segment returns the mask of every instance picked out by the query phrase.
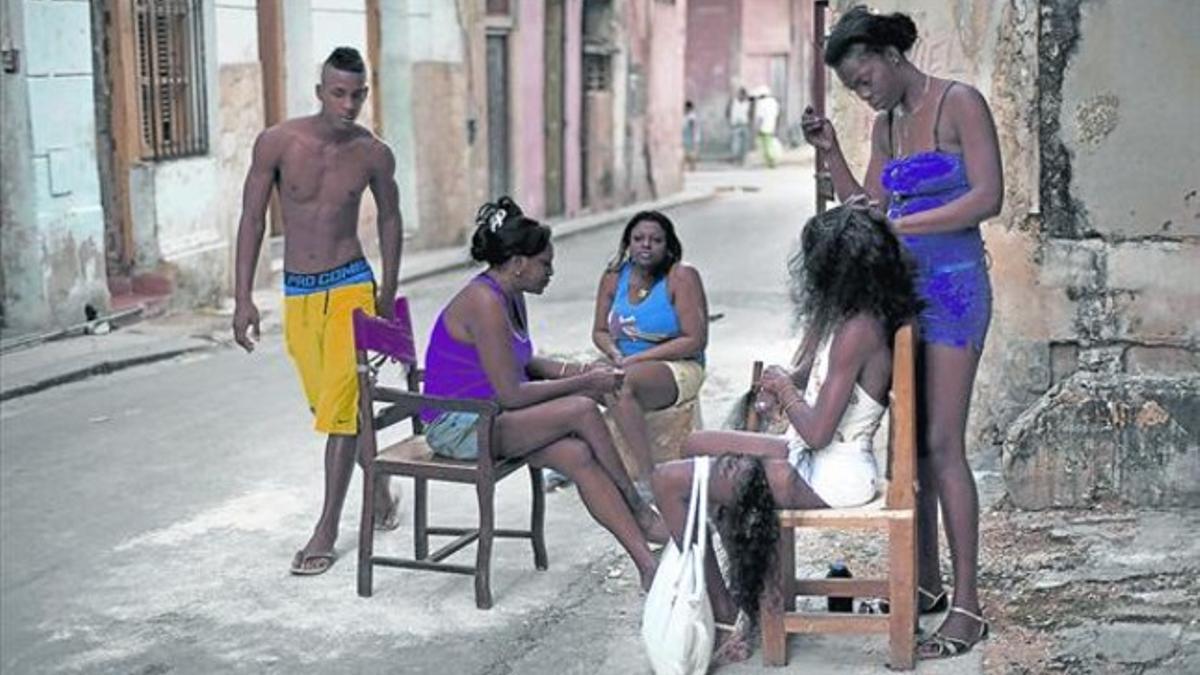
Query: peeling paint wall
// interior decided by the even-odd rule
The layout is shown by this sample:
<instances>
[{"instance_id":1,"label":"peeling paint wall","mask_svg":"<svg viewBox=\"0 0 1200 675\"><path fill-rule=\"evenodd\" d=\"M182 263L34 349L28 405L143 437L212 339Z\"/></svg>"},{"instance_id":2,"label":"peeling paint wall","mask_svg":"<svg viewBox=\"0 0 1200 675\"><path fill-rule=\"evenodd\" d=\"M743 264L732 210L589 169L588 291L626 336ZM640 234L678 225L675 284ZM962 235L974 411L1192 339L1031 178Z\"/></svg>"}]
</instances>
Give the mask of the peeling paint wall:
<instances>
[{"instance_id":1,"label":"peeling paint wall","mask_svg":"<svg viewBox=\"0 0 1200 675\"><path fill-rule=\"evenodd\" d=\"M100 310L108 305L104 248L104 222L97 169L92 50L78 47L92 43L90 8L85 1L4 0L3 46L20 51L20 72L4 73L3 114L4 159L0 198L3 202L3 301L5 326L17 331L82 322L86 303Z\"/></svg>"},{"instance_id":2,"label":"peeling paint wall","mask_svg":"<svg viewBox=\"0 0 1200 675\"><path fill-rule=\"evenodd\" d=\"M684 54L686 42L687 3L682 0L670 4L655 0L633 0L624 6L623 23L623 38L627 47L623 58L624 100L624 136L620 144L624 148L615 154L623 161L613 176L619 193L628 202L657 198L683 189L682 123L684 99ZM620 96L615 96L613 101L620 102Z\"/></svg>"},{"instance_id":3,"label":"peeling paint wall","mask_svg":"<svg viewBox=\"0 0 1200 675\"><path fill-rule=\"evenodd\" d=\"M880 10L910 12L923 34L912 54L917 64L938 75L962 79L978 87L991 104L1000 138L1006 179L1004 212L983 226L995 292L994 316L974 395L968 442L969 451L1005 444L1012 495L1045 494L1027 490L1017 466L1059 467L1055 461L1017 462L1030 446L1054 454L1066 443L1088 444L1091 433L1039 435L1029 429L1049 429L1031 410L1053 410L1067 391L1102 391L1113 405L1136 394L1136 375L1162 376L1182 381L1183 398L1200 398L1196 377L1200 338L1200 287L1195 282L1195 265L1200 259L1200 118L1188 109L1200 96L1200 48L1190 30L1200 24L1200 5L1184 2L1121 3L1075 0L941 2L931 1L878 3ZM830 94L842 144L859 168L865 164L867 145L849 140L867 137L870 114L835 81ZM1196 405L1180 404L1182 430L1197 428ZM1195 448L1194 433L1172 436L1178 448ZM1105 377L1100 385L1080 389L1075 377ZM1025 506L1050 505L1031 497Z\"/></svg>"}]
</instances>

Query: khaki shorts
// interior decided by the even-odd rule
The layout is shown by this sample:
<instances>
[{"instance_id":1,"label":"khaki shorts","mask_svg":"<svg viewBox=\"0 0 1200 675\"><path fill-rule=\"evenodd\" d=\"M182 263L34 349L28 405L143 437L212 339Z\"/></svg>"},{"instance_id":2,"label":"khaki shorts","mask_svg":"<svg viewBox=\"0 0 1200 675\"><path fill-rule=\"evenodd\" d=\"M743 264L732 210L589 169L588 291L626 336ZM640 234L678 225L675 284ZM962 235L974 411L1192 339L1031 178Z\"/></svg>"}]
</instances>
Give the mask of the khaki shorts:
<instances>
[{"instance_id":1,"label":"khaki shorts","mask_svg":"<svg viewBox=\"0 0 1200 675\"><path fill-rule=\"evenodd\" d=\"M696 398L705 379L705 370L702 364L694 360L663 361L663 363L671 370L678 392L677 398L672 405L676 406Z\"/></svg>"}]
</instances>

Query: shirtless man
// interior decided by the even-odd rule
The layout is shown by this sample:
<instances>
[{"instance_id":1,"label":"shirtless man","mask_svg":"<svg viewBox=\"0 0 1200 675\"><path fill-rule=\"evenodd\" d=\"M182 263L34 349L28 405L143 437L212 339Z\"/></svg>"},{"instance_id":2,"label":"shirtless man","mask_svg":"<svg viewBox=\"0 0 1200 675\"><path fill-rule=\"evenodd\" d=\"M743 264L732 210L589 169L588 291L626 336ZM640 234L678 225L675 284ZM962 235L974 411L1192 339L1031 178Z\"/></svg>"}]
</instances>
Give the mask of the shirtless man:
<instances>
[{"instance_id":1,"label":"shirtless man","mask_svg":"<svg viewBox=\"0 0 1200 675\"><path fill-rule=\"evenodd\" d=\"M365 66L358 50L339 46L325 61L316 93L322 108L315 115L288 120L261 132L254 145L252 162L245 183L237 243L234 327L234 340L250 353L259 337L260 314L252 299L252 282L265 227L265 213L272 189L277 189L285 230L285 340L300 377L319 432L327 433L324 506L311 539L294 556L290 571L300 575L322 574L334 564L338 525L356 455L357 387L351 318L356 308L390 319L397 290L402 230L394 156L388 146L355 121L367 97ZM362 193L369 186L378 208L378 227L383 275L377 287L356 233ZM398 498L392 498L385 480L376 486L377 527L393 530L398 524Z\"/></svg>"}]
</instances>

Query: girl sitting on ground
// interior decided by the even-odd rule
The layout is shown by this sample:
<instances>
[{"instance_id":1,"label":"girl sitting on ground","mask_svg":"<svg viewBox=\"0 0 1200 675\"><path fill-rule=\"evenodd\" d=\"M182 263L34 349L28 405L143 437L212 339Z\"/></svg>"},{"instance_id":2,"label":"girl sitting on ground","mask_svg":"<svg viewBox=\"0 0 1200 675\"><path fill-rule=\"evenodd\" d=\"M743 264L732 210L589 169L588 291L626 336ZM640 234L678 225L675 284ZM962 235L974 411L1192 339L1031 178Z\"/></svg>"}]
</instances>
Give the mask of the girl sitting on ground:
<instances>
[{"instance_id":1,"label":"girl sitting on ground","mask_svg":"<svg viewBox=\"0 0 1200 675\"><path fill-rule=\"evenodd\" d=\"M800 250L789 263L795 308L806 329L796 370L771 365L762 375L758 409L774 409L790 423L785 435L737 431L707 431L692 433L684 447L684 455L718 455L710 480L710 502L724 508L722 540L729 554L732 592L723 579L711 547L707 553L707 589L721 636L714 659L716 665L744 660L751 654L747 620L735 629L740 609L756 618L759 598L772 565L779 527L774 508L810 509L857 506L871 501L877 493L877 470L871 443L884 411L890 386L892 337L897 328L914 317L921 307L914 290L913 266L881 213L856 205L838 207L811 219L802 232ZM690 459L661 465L654 474L653 484L659 508L677 541L684 529L693 468Z\"/></svg>"}]
</instances>

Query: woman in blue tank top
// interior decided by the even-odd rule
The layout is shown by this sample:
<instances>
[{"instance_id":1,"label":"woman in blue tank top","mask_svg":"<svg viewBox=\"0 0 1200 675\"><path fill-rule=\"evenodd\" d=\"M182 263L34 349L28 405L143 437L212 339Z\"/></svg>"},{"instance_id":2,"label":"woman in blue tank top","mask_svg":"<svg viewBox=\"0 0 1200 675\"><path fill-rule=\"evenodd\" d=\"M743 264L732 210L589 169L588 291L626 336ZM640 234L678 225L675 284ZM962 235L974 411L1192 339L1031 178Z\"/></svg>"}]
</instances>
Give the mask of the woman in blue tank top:
<instances>
[{"instance_id":1,"label":"woman in blue tank top","mask_svg":"<svg viewBox=\"0 0 1200 675\"><path fill-rule=\"evenodd\" d=\"M616 256L601 278L596 301L592 341L607 359L625 370L624 385L610 405L614 419L639 465L635 483L644 495L650 495L649 480L653 470L652 451L645 424L645 414L695 399L704 380L704 354L707 344L707 306L703 283L696 269L682 261L682 245L669 218L658 211L645 211L634 215L624 228Z\"/></svg>"},{"instance_id":2,"label":"woman in blue tank top","mask_svg":"<svg viewBox=\"0 0 1200 675\"><path fill-rule=\"evenodd\" d=\"M835 190L842 201L857 199L885 205L892 224L918 263L918 290L926 306L919 318L923 346L919 355L920 473L919 580L922 612L939 609L945 604L937 551L938 505L940 501L953 567L953 598L948 616L935 633L919 645L919 658L942 658L966 652L987 636L988 624L981 616L977 592L978 504L976 485L965 455L965 429L976 370L991 317L991 289L979 223L1000 213L1003 194L1002 167L995 126L985 98L970 85L935 78L919 70L905 55L917 38L916 24L905 14L880 15L858 6L842 16L832 30L826 44L825 63L834 67L841 82L877 111L872 131L870 158L863 183L856 181L841 151L832 124L808 110L801 121L807 141L825 152Z\"/></svg>"}]
</instances>

